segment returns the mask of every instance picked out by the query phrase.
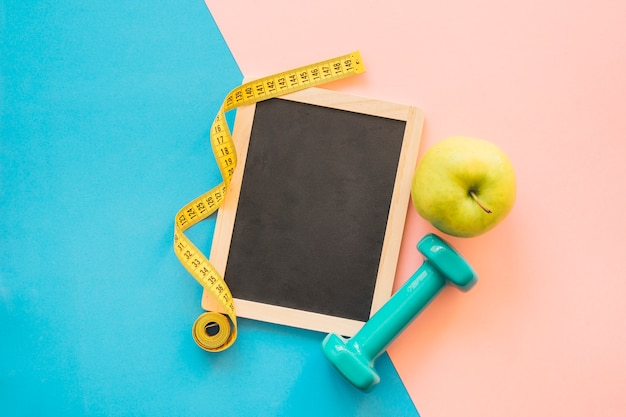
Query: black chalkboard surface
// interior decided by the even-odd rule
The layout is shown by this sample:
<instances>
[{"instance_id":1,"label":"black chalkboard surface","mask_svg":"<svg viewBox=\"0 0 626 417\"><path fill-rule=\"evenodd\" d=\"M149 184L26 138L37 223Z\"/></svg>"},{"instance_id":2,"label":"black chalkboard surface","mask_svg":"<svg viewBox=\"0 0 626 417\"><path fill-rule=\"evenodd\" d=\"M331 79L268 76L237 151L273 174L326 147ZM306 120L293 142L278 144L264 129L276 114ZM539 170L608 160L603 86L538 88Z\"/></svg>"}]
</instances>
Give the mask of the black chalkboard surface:
<instances>
[{"instance_id":1,"label":"black chalkboard surface","mask_svg":"<svg viewBox=\"0 0 626 417\"><path fill-rule=\"evenodd\" d=\"M320 89L309 90L265 101L238 110L233 134L239 162L224 204L219 212L210 258L218 270L222 271L235 300L237 315L299 327L351 335L390 297L409 196L411 179L416 160L423 117L417 108L355 97ZM211 309L210 299L203 297L203 307Z\"/></svg>"}]
</instances>

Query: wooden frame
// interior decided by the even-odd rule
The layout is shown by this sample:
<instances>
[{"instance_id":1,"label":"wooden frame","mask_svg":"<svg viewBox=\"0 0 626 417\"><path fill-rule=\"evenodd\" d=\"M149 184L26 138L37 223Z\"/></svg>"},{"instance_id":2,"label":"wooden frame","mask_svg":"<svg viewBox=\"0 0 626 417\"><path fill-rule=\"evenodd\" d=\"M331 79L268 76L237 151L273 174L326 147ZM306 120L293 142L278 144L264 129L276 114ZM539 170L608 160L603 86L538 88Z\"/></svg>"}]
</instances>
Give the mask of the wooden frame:
<instances>
[{"instance_id":1,"label":"wooden frame","mask_svg":"<svg viewBox=\"0 0 626 417\"><path fill-rule=\"evenodd\" d=\"M407 122L406 123L389 211L373 298L371 302L370 318L391 296L397 262L410 194L412 178L418 154L423 122L423 112L416 107L359 97L317 88L312 88L280 97L281 99ZM218 213L210 256L211 262L222 275L226 269L242 183L246 170L246 159L255 113L255 105L238 108L234 125L233 136L238 158L238 164L225 200ZM233 293L237 316L324 332L332 332L348 336L354 335L365 322L356 320L330 316L318 313L240 299ZM205 291L202 301L202 307L206 310L219 310L209 294ZM228 277L224 278L228 285Z\"/></svg>"}]
</instances>

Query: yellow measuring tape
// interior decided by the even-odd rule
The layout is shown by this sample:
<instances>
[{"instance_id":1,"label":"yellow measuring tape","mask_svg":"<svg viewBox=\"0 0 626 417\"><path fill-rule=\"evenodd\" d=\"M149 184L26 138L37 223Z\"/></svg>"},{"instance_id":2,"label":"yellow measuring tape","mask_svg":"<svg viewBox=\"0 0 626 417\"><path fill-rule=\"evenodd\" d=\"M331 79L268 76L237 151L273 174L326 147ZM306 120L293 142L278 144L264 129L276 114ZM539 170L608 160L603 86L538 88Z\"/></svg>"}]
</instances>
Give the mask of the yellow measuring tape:
<instances>
[{"instance_id":1,"label":"yellow measuring tape","mask_svg":"<svg viewBox=\"0 0 626 417\"><path fill-rule=\"evenodd\" d=\"M210 311L203 314L195 321L192 332L195 342L204 350L216 352L230 347L237 337L237 326L235 308L230 290L221 275L204 255L184 234L187 229L207 218L217 210L223 202L237 163L236 153L230 132L225 117L225 112L239 107L354 75L365 71L359 51L346 55L248 82L232 90L227 96L219 110L211 127L210 138L211 146L222 176L223 182L186 205L176 215L174 229L174 250L179 260L188 271L215 299L223 312Z\"/></svg>"}]
</instances>

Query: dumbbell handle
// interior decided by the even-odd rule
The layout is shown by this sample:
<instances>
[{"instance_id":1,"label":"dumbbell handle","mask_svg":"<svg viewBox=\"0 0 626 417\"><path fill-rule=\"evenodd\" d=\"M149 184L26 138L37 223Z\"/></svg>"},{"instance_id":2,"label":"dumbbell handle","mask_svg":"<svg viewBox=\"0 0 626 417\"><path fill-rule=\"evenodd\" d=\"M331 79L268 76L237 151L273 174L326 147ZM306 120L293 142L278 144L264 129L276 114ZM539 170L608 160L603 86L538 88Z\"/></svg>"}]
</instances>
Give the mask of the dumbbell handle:
<instances>
[{"instance_id":1,"label":"dumbbell handle","mask_svg":"<svg viewBox=\"0 0 626 417\"><path fill-rule=\"evenodd\" d=\"M387 346L401 333L445 286L446 280L442 274L426 260L422 265L401 287L363 326L355 336L350 339L346 344L373 361L377 357L384 352Z\"/></svg>"}]
</instances>

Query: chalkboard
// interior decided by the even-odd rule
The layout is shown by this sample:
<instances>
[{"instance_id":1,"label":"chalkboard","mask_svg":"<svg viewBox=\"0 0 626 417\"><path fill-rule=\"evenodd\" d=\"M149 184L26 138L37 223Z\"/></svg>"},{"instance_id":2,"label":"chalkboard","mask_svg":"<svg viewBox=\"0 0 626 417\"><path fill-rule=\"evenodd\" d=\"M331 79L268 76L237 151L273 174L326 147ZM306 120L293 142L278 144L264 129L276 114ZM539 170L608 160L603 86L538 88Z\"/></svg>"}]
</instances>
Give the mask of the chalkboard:
<instances>
[{"instance_id":1,"label":"chalkboard","mask_svg":"<svg viewBox=\"0 0 626 417\"><path fill-rule=\"evenodd\" d=\"M233 295L237 316L350 336L390 297L410 192L411 180L417 157L423 119L421 111L415 107L356 97L327 90L313 88L238 109L232 134L238 156L238 164L224 203L218 214L210 258L216 268L222 273ZM203 308L215 310L209 294L204 293Z\"/></svg>"}]
</instances>

